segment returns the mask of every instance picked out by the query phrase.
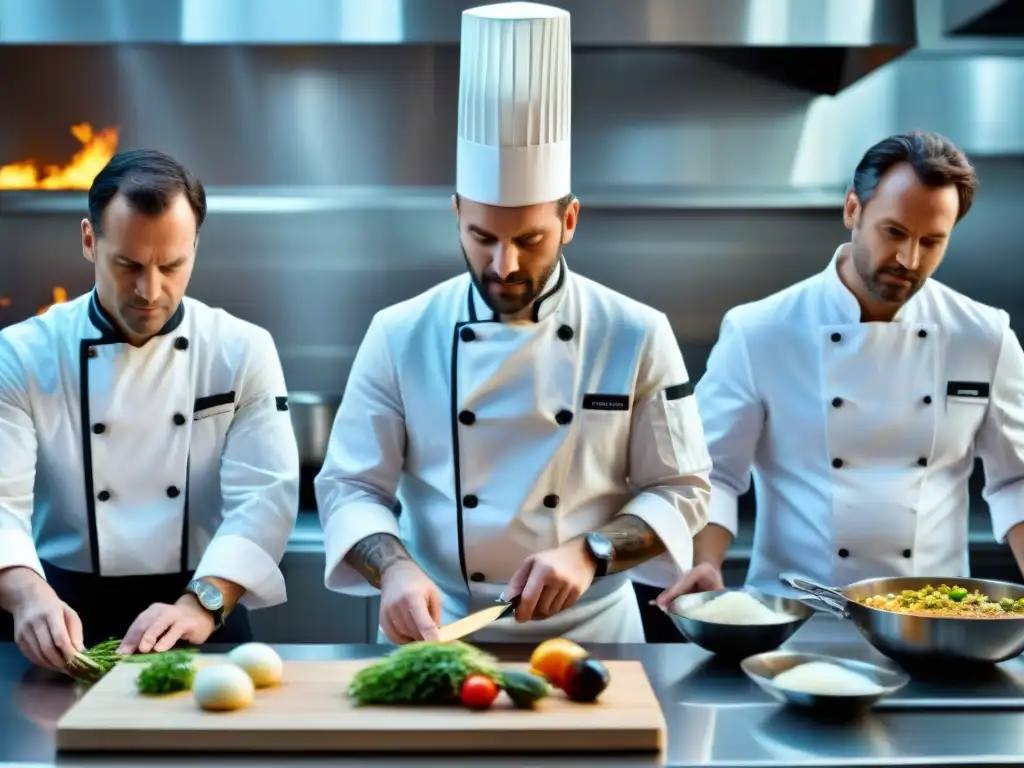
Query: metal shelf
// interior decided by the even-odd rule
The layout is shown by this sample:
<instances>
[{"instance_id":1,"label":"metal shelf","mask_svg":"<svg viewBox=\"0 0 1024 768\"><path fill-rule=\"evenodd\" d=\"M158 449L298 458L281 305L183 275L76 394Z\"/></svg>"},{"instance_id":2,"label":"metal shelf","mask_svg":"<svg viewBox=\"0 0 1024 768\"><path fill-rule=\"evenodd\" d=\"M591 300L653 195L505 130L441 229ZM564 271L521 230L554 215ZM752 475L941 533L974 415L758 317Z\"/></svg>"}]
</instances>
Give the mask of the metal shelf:
<instances>
[{"instance_id":1,"label":"metal shelf","mask_svg":"<svg viewBox=\"0 0 1024 768\"><path fill-rule=\"evenodd\" d=\"M406 187L390 186L356 187L269 187L212 187L207 190L209 212L217 214L293 214L359 210L448 211L452 187ZM839 210L843 204L845 189L794 187L759 189L751 188L661 187L622 186L581 189L576 192L587 209L632 211L743 210ZM79 216L86 212L86 191L5 190L0 192L0 216L14 215L71 213Z\"/></svg>"}]
</instances>

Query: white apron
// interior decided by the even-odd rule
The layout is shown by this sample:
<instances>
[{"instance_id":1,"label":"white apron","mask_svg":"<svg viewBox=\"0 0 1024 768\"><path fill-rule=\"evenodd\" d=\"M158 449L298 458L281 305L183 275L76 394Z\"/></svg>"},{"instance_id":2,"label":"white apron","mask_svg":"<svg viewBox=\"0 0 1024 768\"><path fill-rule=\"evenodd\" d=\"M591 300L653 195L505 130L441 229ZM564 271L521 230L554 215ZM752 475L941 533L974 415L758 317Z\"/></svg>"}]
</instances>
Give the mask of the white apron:
<instances>
[{"instance_id":1,"label":"white apron","mask_svg":"<svg viewBox=\"0 0 1024 768\"><path fill-rule=\"evenodd\" d=\"M535 310L535 322L523 325L498 323L466 275L379 314L371 325L353 367L316 488L327 552L326 586L350 594L372 594L370 587L342 560L350 547L369 534L387 531L400 536L414 559L442 591L446 624L495 602L525 558L601 527L623 511L646 520L667 544L676 574L692 564L692 535L702 526L707 496L708 458L684 362L664 316L570 272L562 264ZM503 619L480 635L493 642L534 642L545 637L566 636L592 642L644 642L637 600L625 573L599 579L572 608L543 621L523 623ZM396 494L404 510L396 522L391 510Z\"/></svg>"},{"instance_id":2,"label":"white apron","mask_svg":"<svg viewBox=\"0 0 1024 768\"><path fill-rule=\"evenodd\" d=\"M839 586L864 578L937 574L949 578L968 575L968 481L977 454L984 462L994 535L1001 542L1010 528L1024 519L1024 406L1019 388L1024 378L1024 354L1004 312L981 305L930 279L890 323L861 323L858 302L840 280L836 270L841 248L824 272L764 300L731 310L696 392L714 464L710 520L736 533L736 498L747 489L752 468L758 511L748 584L783 593L777 574L793 570L819 582Z\"/></svg>"}]
</instances>

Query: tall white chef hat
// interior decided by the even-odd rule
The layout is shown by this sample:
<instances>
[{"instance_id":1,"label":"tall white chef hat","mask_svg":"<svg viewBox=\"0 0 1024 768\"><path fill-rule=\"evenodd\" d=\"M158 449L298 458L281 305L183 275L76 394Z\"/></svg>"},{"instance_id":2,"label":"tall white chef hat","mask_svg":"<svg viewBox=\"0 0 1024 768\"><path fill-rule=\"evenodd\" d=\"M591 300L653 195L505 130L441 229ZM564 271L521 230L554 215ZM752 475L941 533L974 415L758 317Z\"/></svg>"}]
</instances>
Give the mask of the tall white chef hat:
<instances>
[{"instance_id":1,"label":"tall white chef hat","mask_svg":"<svg viewBox=\"0 0 1024 768\"><path fill-rule=\"evenodd\" d=\"M465 10L462 15L457 148L457 193L476 202L499 206L516 207L554 201L570 193L571 42L569 13L559 8L528 2L506 2Z\"/></svg>"}]
</instances>

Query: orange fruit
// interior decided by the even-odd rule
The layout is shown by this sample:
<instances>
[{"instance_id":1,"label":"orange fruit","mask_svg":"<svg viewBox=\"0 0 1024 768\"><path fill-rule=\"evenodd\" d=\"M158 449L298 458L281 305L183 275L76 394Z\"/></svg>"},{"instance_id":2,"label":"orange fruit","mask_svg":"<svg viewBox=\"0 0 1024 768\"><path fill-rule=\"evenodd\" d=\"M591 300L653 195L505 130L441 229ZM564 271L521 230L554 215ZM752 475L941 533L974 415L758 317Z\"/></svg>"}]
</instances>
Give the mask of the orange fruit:
<instances>
[{"instance_id":1,"label":"orange fruit","mask_svg":"<svg viewBox=\"0 0 1024 768\"><path fill-rule=\"evenodd\" d=\"M535 673L542 676L555 686L561 688L567 671L575 659L587 658L588 654L584 648L565 638L554 638L543 642L536 647L530 657L530 667Z\"/></svg>"}]
</instances>

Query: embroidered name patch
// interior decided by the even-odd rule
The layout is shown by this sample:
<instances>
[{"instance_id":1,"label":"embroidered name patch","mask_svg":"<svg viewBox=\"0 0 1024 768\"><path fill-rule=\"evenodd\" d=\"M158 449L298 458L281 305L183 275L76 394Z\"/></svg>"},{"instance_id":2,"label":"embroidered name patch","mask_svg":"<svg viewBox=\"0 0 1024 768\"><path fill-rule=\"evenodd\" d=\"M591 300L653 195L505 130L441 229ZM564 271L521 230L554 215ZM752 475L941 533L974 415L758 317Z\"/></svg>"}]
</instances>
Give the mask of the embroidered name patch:
<instances>
[{"instance_id":1,"label":"embroidered name patch","mask_svg":"<svg viewBox=\"0 0 1024 768\"><path fill-rule=\"evenodd\" d=\"M688 381L681 384L670 386L665 389L665 395L667 401L676 400L694 395L694 387L692 383Z\"/></svg>"},{"instance_id":2,"label":"embroidered name patch","mask_svg":"<svg viewBox=\"0 0 1024 768\"><path fill-rule=\"evenodd\" d=\"M583 408L587 410L626 411L630 408L630 397L625 395L603 394L592 393L594 394L585 394L583 400Z\"/></svg>"},{"instance_id":3,"label":"embroidered name patch","mask_svg":"<svg viewBox=\"0 0 1024 768\"><path fill-rule=\"evenodd\" d=\"M989 397L990 393L990 384L985 382L950 381L947 385L947 396L956 397L984 399Z\"/></svg>"}]
</instances>

